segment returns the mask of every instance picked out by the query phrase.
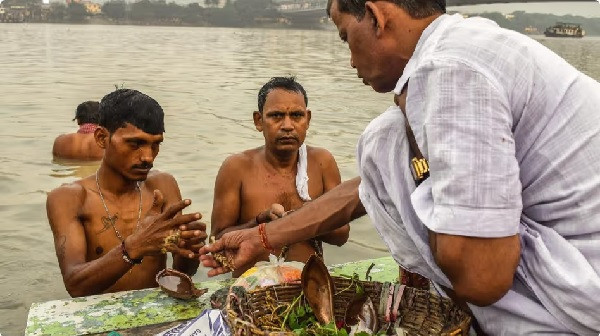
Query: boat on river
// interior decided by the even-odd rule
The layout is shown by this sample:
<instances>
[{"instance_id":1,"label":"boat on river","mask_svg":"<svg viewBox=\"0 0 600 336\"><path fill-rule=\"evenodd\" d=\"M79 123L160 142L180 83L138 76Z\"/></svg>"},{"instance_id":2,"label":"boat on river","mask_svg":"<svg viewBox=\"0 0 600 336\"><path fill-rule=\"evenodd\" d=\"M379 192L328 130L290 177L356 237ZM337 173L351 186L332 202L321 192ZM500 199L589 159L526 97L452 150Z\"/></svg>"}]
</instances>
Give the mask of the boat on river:
<instances>
[{"instance_id":1,"label":"boat on river","mask_svg":"<svg viewBox=\"0 0 600 336\"><path fill-rule=\"evenodd\" d=\"M585 36L585 31L580 24L559 22L553 26L549 27L544 31L544 35L548 37L566 37L581 38Z\"/></svg>"}]
</instances>

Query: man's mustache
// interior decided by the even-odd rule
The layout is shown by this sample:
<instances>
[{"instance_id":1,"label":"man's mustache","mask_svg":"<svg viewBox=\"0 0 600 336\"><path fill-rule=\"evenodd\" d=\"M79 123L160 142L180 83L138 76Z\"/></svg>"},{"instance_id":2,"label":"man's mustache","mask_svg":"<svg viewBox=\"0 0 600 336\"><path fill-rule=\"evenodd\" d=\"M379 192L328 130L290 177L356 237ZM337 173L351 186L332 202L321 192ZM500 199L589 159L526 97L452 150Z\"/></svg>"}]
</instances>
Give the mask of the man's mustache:
<instances>
[{"instance_id":1,"label":"man's mustache","mask_svg":"<svg viewBox=\"0 0 600 336\"><path fill-rule=\"evenodd\" d=\"M293 135L283 135L278 137L277 136L277 140L286 139L293 139L297 141L299 140L297 136Z\"/></svg>"},{"instance_id":2,"label":"man's mustache","mask_svg":"<svg viewBox=\"0 0 600 336\"><path fill-rule=\"evenodd\" d=\"M151 169L153 168L153 164L151 163L143 163L138 165L134 165L133 164L132 169Z\"/></svg>"}]
</instances>

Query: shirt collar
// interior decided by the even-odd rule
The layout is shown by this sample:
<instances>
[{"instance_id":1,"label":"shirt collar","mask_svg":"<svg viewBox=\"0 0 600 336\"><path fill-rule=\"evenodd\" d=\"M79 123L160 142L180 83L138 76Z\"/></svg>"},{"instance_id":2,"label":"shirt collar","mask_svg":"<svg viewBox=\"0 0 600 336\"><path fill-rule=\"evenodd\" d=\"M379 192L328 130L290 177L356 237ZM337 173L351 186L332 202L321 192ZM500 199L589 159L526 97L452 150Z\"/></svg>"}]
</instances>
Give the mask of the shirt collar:
<instances>
[{"instance_id":1,"label":"shirt collar","mask_svg":"<svg viewBox=\"0 0 600 336\"><path fill-rule=\"evenodd\" d=\"M458 14L451 15L443 14L434 20L423 32L409 61L405 67L402 75L398 81L394 90L394 93L399 95L411 76L414 74L427 54L431 53L446 30L451 25L463 19L462 15Z\"/></svg>"}]
</instances>

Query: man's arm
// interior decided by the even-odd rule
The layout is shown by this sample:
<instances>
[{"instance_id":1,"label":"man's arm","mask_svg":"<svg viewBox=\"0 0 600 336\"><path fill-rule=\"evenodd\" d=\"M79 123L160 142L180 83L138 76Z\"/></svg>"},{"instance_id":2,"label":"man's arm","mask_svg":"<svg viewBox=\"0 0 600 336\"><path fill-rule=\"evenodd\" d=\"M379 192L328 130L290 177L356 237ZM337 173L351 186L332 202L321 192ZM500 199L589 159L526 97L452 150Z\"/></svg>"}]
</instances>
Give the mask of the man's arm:
<instances>
[{"instance_id":1,"label":"man's arm","mask_svg":"<svg viewBox=\"0 0 600 336\"><path fill-rule=\"evenodd\" d=\"M265 225L267 238L272 247L277 249L287 245L303 241L334 230L366 214L365 210L360 201L358 193L358 188L361 178L357 177L343 183L297 210L281 218ZM207 275L213 276L231 271L223 267L219 267L217 262L206 253L225 250L233 259L235 265L239 268L249 264L264 252L257 228L251 228L227 233L215 243L204 247L200 250L202 265L214 268Z\"/></svg>"},{"instance_id":2,"label":"man's arm","mask_svg":"<svg viewBox=\"0 0 600 336\"><path fill-rule=\"evenodd\" d=\"M422 131L428 140L428 157L431 174L429 181L434 202L431 218L424 223L430 231L429 242L435 261L450 281L457 297L471 303L483 306L492 304L504 296L512 286L512 282L520 257L519 225L522 208L521 197L520 167L516 155L516 141L513 134L514 119L507 93L501 85L487 74L464 63L446 59L437 59L412 78L408 86L408 97L412 99L406 107L408 113L412 107L426 115Z\"/></svg>"},{"instance_id":3,"label":"man's arm","mask_svg":"<svg viewBox=\"0 0 600 336\"><path fill-rule=\"evenodd\" d=\"M87 245L83 225L78 217L79 208L85 195L83 187L79 185L73 184L60 187L49 193L47 200L47 214L54 238L56 253L66 289L72 297L77 297L101 293L119 280L132 266L123 260L120 245L112 249L102 257L90 262L86 262Z\"/></svg>"},{"instance_id":4,"label":"man's arm","mask_svg":"<svg viewBox=\"0 0 600 336\"><path fill-rule=\"evenodd\" d=\"M319 152L321 167L324 193L338 186L341 182L340 172L334 157L329 151L323 149L321 154ZM347 241L349 236L350 228L349 224L346 225L325 234L318 236L317 239L332 245L343 246Z\"/></svg>"},{"instance_id":5,"label":"man's arm","mask_svg":"<svg viewBox=\"0 0 600 336\"><path fill-rule=\"evenodd\" d=\"M232 231L256 226L256 221L254 220L242 225L238 225L241 207L241 201L240 197L241 187L241 181L240 174L241 174L239 158L235 156L231 156L224 161L217 175L215 183L213 203L213 207L211 217L211 236L219 238L225 233Z\"/></svg>"},{"instance_id":6,"label":"man's arm","mask_svg":"<svg viewBox=\"0 0 600 336\"><path fill-rule=\"evenodd\" d=\"M520 241L518 235L500 238L483 238L459 236L436 233L429 230L429 241L435 261L451 282L453 287L453 291L456 297L479 306L486 306L494 303L503 297L512 286L513 279L520 256ZM497 270L490 273L490 268Z\"/></svg>"}]
</instances>

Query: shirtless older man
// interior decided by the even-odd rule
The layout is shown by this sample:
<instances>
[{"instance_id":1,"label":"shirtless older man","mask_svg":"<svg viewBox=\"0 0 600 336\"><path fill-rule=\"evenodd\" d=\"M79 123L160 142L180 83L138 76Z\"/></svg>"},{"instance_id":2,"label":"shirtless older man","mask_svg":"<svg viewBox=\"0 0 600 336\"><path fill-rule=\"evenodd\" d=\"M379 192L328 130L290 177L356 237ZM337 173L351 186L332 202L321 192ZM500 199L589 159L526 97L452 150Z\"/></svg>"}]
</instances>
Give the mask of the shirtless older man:
<instances>
[{"instance_id":1,"label":"shirtless older man","mask_svg":"<svg viewBox=\"0 0 600 336\"><path fill-rule=\"evenodd\" d=\"M75 118L79 127L76 133L63 134L57 137L54 142L52 152L55 157L66 159L91 160L100 160L103 155L103 149L98 146L94 137L95 130L98 126L99 118L99 103L96 101L86 101L77 106Z\"/></svg>"},{"instance_id":2,"label":"shirtless older man","mask_svg":"<svg viewBox=\"0 0 600 336\"><path fill-rule=\"evenodd\" d=\"M311 112L307 107L308 100L305 90L293 77L274 77L260 89L258 96L258 110L252 114L257 131L262 132L265 140L264 146L247 150L231 156L224 161L216 178L211 229L212 234L218 237L229 231L252 227L269 220L270 216L277 215L277 206L268 209L275 203L283 206L283 212L300 208L304 203L316 198L341 183L340 173L334 158L326 149L303 145L311 117ZM348 240L350 226L346 225L334 231L320 236L313 240L296 243L285 249L286 259L304 262L313 254L321 251L321 241L340 246ZM267 261L269 252L265 251L259 258ZM233 276L239 276L246 269L237 269ZM276 250L275 254L281 254L282 250Z\"/></svg>"},{"instance_id":3,"label":"shirtless older man","mask_svg":"<svg viewBox=\"0 0 600 336\"><path fill-rule=\"evenodd\" d=\"M182 200L178 185L170 174L150 170L163 140L164 124L164 112L155 100L135 90L119 89L105 96L101 101L99 126L94 133L95 142L105 151L102 161L96 174L60 187L49 193L47 200L47 214L54 237L56 252L66 288L71 296L82 296L117 291L156 287L155 274L166 266L166 252L173 252L173 267L189 274L194 274L198 266L195 254L206 238L205 225L198 221L201 217L200 213L180 214L182 210L190 204L190 200Z\"/></svg>"}]
</instances>

